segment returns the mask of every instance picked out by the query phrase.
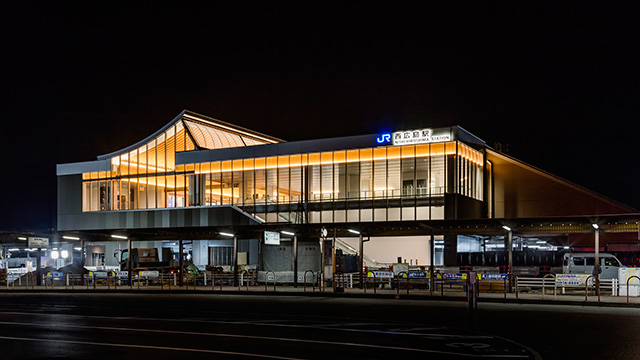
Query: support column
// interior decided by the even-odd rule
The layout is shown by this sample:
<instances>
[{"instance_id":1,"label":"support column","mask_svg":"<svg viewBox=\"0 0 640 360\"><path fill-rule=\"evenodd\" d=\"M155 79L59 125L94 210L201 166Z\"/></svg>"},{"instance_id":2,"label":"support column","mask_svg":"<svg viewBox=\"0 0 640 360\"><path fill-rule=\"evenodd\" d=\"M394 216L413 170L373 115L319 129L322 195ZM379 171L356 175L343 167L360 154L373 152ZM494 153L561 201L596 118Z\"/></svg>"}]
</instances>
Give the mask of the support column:
<instances>
[{"instance_id":1,"label":"support column","mask_svg":"<svg viewBox=\"0 0 640 360\"><path fill-rule=\"evenodd\" d=\"M81 238L80 241L80 249L81 247L80 253L81 251L80 258L80 267L83 271L85 267L85 248L84 239ZM82 273L81 284L81 285L85 285L85 280L83 275Z\"/></svg>"},{"instance_id":2,"label":"support column","mask_svg":"<svg viewBox=\"0 0 640 360\"><path fill-rule=\"evenodd\" d=\"M179 277L178 286L182 287L183 285L184 271L183 266L184 268L183 251L183 241L184 240L180 239L178 240L178 244L179 250L178 248L179 256Z\"/></svg>"},{"instance_id":3,"label":"support column","mask_svg":"<svg viewBox=\"0 0 640 360\"><path fill-rule=\"evenodd\" d=\"M507 243L508 251L508 270L507 268L508 276L508 281L509 283L508 290L510 294L512 291L512 287L513 281L512 277L513 273L512 271L513 263L513 238L512 231L508 229L508 239Z\"/></svg>"},{"instance_id":4,"label":"support column","mask_svg":"<svg viewBox=\"0 0 640 360\"><path fill-rule=\"evenodd\" d=\"M600 270L599 247L599 226L596 224L592 224L595 229L594 241L595 245L595 250L594 248L595 256L594 273L596 289L596 293L598 297L598 300L600 300L600 287L599 278Z\"/></svg>"},{"instance_id":5,"label":"support column","mask_svg":"<svg viewBox=\"0 0 640 360\"><path fill-rule=\"evenodd\" d=\"M233 240L233 277L234 281L233 282L234 286L238 286L238 263L237 259L238 251L238 241L237 236L234 235Z\"/></svg>"},{"instance_id":6,"label":"support column","mask_svg":"<svg viewBox=\"0 0 640 360\"><path fill-rule=\"evenodd\" d=\"M293 271L294 273L293 278L294 288L298 288L298 246L297 235L293 235Z\"/></svg>"},{"instance_id":7,"label":"support column","mask_svg":"<svg viewBox=\"0 0 640 360\"><path fill-rule=\"evenodd\" d=\"M444 253L443 258L445 266L454 266L458 265L457 256L457 235L444 235Z\"/></svg>"},{"instance_id":8,"label":"support column","mask_svg":"<svg viewBox=\"0 0 640 360\"><path fill-rule=\"evenodd\" d=\"M430 251L429 258L430 265L429 267L430 277L430 281L429 288L432 294L433 292L433 287L435 283L435 278L434 274L435 266L434 268L435 258L435 252L434 235L433 232L430 236L429 243L429 253Z\"/></svg>"},{"instance_id":9,"label":"support column","mask_svg":"<svg viewBox=\"0 0 640 360\"><path fill-rule=\"evenodd\" d=\"M131 238L128 238L127 241L128 254L127 261L127 267L128 273L127 278L129 286L132 286L132 265L131 261L132 257L132 242Z\"/></svg>"},{"instance_id":10,"label":"support column","mask_svg":"<svg viewBox=\"0 0 640 360\"><path fill-rule=\"evenodd\" d=\"M365 285L364 276L365 276L364 271L364 264L363 239L363 235L359 233L359 259L358 263L359 267L359 272L360 286L363 290L364 288L364 283Z\"/></svg>"},{"instance_id":11,"label":"support column","mask_svg":"<svg viewBox=\"0 0 640 360\"><path fill-rule=\"evenodd\" d=\"M36 257L37 257L36 262L36 278L37 276L36 282L38 286L42 286L42 282L41 259L41 248L37 248Z\"/></svg>"}]
</instances>

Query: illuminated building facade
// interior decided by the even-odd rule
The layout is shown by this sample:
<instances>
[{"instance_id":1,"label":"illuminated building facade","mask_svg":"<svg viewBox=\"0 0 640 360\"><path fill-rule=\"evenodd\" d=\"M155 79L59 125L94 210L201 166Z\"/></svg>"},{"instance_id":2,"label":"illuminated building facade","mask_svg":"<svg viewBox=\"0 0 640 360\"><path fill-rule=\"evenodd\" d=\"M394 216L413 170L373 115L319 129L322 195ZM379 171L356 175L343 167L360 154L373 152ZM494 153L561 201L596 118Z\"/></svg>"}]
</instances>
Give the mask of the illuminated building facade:
<instances>
[{"instance_id":1,"label":"illuminated building facade","mask_svg":"<svg viewBox=\"0 0 640 360\"><path fill-rule=\"evenodd\" d=\"M317 225L342 228L353 227L364 228L369 224L389 224L389 228L428 225L429 221L625 213L634 210L491 149L480 139L460 127L428 128L349 137L289 142L188 111L183 111L169 123L147 138L127 148L101 156L95 161L58 165L58 232L122 232L136 235L142 241L146 235L167 231L175 237L178 230L189 230L181 236L194 236L199 230L218 232L224 229L283 229L287 226ZM442 262L455 262L456 240L450 246L445 237L443 249L452 248ZM425 261L429 260L426 251L418 256Z\"/></svg>"}]
</instances>

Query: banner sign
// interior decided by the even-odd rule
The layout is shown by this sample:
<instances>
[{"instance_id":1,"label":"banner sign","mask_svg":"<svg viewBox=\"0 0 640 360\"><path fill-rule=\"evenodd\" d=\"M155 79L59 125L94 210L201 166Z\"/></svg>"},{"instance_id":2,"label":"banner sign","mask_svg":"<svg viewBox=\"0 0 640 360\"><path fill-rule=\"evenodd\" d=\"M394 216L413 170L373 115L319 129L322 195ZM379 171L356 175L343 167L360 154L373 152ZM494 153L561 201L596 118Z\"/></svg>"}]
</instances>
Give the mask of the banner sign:
<instances>
[{"instance_id":1,"label":"banner sign","mask_svg":"<svg viewBox=\"0 0 640 360\"><path fill-rule=\"evenodd\" d=\"M443 279L446 280L466 280L467 278L467 274L465 273L445 273L441 275L443 275Z\"/></svg>"},{"instance_id":2,"label":"banner sign","mask_svg":"<svg viewBox=\"0 0 640 360\"><path fill-rule=\"evenodd\" d=\"M374 277L379 279L381 278L385 278L389 279L394 278L394 273L391 271L370 271L367 273L367 277L373 278Z\"/></svg>"},{"instance_id":3,"label":"banner sign","mask_svg":"<svg viewBox=\"0 0 640 360\"><path fill-rule=\"evenodd\" d=\"M128 277L128 271L116 271L116 276L119 277Z\"/></svg>"},{"instance_id":4,"label":"banner sign","mask_svg":"<svg viewBox=\"0 0 640 360\"><path fill-rule=\"evenodd\" d=\"M47 277L50 278L63 278L64 276L65 275L61 272L49 272L48 274L47 272Z\"/></svg>"},{"instance_id":5,"label":"banner sign","mask_svg":"<svg viewBox=\"0 0 640 360\"><path fill-rule=\"evenodd\" d=\"M99 278L107 278L109 273L108 271L102 270L100 271L90 272L89 275L92 276Z\"/></svg>"},{"instance_id":6,"label":"banner sign","mask_svg":"<svg viewBox=\"0 0 640 360\"><path fill-rule=\"evenodd\" d=\"M558 274L555 278L555 285L563 287L578 286L586 286L588 277L589 279L588 285L592 285L593 281L593 277L589 278L589 275L585 274Z\"/></svg>"},{"instance_id":7,"label":"banner sign","mask_svg":"<svg viewBox=\"0 0 640 360\"><path fill-rule=\"evenodd\" d=\"M159 277L159 271L140 271L138 275L141 277Z\"/></svg>"},{"instance_id":8,"label":"banner sign","mask_svg":"<svg viewBox=\"0 0 640 360\"><path fill-rule=\"evenodd\" d=\"M482 274L477 274L477 276L479 280L492 281L503 281L507 279L508 278L508 274L504 273L480 273Z\"/></svg>"},{"instance_id":9,"label":"banner sign","mask_svg":"<svg viewBox=\"0 0 640 360\"><path fill-rule=\"evenodd\" d=\"M429 274L425 272L409 272L408 274L408 278L411 279L425 279L430 278L430 272Z\"/></svg>"}]
</instances>

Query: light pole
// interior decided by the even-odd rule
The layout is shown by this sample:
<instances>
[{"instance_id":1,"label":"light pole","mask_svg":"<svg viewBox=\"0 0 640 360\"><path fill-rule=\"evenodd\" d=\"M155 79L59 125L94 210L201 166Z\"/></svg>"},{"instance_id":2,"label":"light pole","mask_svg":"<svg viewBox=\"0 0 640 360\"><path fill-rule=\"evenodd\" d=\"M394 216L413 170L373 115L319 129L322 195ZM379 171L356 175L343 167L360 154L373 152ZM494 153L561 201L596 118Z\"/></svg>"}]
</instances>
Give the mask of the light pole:
<instances>
[{"instance_id":1,"label":"light pole","mask_svg":"<svg viewBox=\"0 0 640 360\"><path fill-rule=\"evenodd\" d=\"M508 282L508 292L511 293L512 291L512 277L513 245L512 247L513 239L513 233L511 228L503 225L502 228L508 232L508 239L507 243L508 253L508 266L507 270Z\"/></svg>"},{"instance_id":2,"label":"light pole","mask_svg":"<svg viewBox=\"0 0 640 360\"><path fill-rule=\"evenodd\" d=\"M591 224L595 231L594 238L594 254L595 252L594 274L596 289L596 293L598 297L598 301L600 301L600 287L599 278L600 270L599 247L599 225L595 223Z\"/></svg>"}]
</instances>

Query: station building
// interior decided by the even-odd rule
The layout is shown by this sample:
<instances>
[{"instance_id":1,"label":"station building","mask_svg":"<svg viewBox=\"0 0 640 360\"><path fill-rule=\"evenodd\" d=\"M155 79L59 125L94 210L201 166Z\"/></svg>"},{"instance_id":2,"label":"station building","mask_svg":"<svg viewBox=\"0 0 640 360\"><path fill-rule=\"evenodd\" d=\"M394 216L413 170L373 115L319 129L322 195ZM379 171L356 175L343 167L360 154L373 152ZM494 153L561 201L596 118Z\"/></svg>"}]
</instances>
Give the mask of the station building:
<instances>
[{"instance_id":1,"label":"station building","mask_svg":"<svg viewBox=\"0 0 640 360\"><path fill-rule=\"evenodd\" d=\"M554 250L586 245L578 243L588 224L596 216L623 215L612 221L623 226L621 242L637 246L636 210L555 176L491 148L482 140L460 127L401 129L391 133L290 142L185 110L156 132L135 144L87 162L61 164L57 166L58 188L57 230L61 236L83 239L86 265L103 266L117 265L112 254L123 247L172 248L173 254L187 251L190 259L199 267L221 265L237 268L240 264L255 270L299 273L307 269L318 271L336 248L346 253L361 254L359 266L382 266L400 261L418 265L463 265L473 260L464 254L504 251L504 224L521 228L519 249ZM280 233L279 246L265 245L264 231ZM487 262L492 256L482 255L482 263ZM550 231L546 227L554 225L560 227ZM332 242L321 241L323 235Z\"/></svg>"}]
</instances>

